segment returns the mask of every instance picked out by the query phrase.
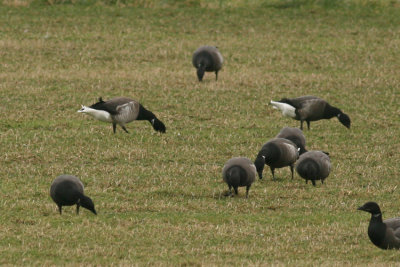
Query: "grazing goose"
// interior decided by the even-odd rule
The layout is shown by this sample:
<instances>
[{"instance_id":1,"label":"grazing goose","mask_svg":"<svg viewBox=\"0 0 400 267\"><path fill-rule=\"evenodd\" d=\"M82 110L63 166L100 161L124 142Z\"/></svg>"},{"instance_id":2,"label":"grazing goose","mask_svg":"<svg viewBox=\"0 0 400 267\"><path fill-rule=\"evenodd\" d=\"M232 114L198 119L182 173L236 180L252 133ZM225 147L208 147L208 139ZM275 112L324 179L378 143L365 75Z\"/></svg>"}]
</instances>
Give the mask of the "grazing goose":
<instances>
[{"instance_id":1,"label":"grazing goose","mask_svg":"<svg viewBox=\"0 0 400 267\"><path fill-rule=\"evenodd\" d=\"M113 132L116 133L116 126L118 123L127 134L128 132L124 124L131 122L135 120L148 120L152 125L155 130L165 134L166 129L165 125L150 111L146 109L138 102L132 99L124 97L117 97L107 101L103 101L101 97L100 97L98 102L94 104L89 107L82 105L82 108L77 112L88 114L101 121L106 122L112 123L113 127Z\"/></svg>"},{"instance_id":2,"label":"grazing goose","mask_svg":"<svg viewBox=\"0 0 400 267\"><path fill-rule=\"evenodd\" d=\"M277 138L284 138L289 140L296 144L296 146L300 149L299 153L300 155L308 151L306 149L305 146L306 142L305 137L301 129L289 127L284 127L279 133L276 137Z\"/></svg>"},{"instance_id":3,"label":"grazing goose","mask_svg":"<svg viewBox=\"0 0 400 267\"><path fill-rule=\"evenodd\" d=\"M368 235L372 243L378 247L382 249L400 249L400 217L394 218L389 219L382 221L382 214L380 208L378 204L374 202L367 202L362 206L357 209L371 213L371 217L368 229Z\"/></svg>"},{"instance_id":4,"label":"grazing goose","mask_svg":"<svg viewBox=\"0 0 400 267\"><path fill-rule=\"evenodd\" d=\"M303 129L303 122L306 121L309 130L310 128L310 121L317 121L323 119L330 119L336 116L339 120L345 127L350 128L351 122L349 116L344 113L338 108L331 106L329 103L322 99L314 96L303 96L297 98L287 99L289 98L284 98L276 102L271 100L270 104L274 107L273 108L281 110L283 115L292 118L296 120L301 120L300 129Z\"/></svg>"},{"instance_id":5,"label":"grazing goose","mask_svg":"<svg viewBox=\"0 0 400 267\"><path fill-rule=\"evenodd\" d=\"M62 214L62 206L67 206L76 205L76 211L79 215L79 207L81 206L91 211L97 215L94 205L93 201L88 197L84 195L84 187L81 181L77 177L70 175L60 175L52 182L50 190L50 195L54 202L57 204L60 214Z\"/></svg>"},{"instance_id":6,"label":"grazing goose","mask_svg":"<svg viewBox=\"0 0 400 267\"><path fill-rule=\"evenodd\" d=\"M322 185L325 178L329 175L331 167L330 159L328 155L324 152L320 151L308 151L300 156L296 164L296 171L308 184L309 179L315 187L315 180L321 180Z\"/></svg>"},{"instance_id":7,"label":"grazing goose","mask_svg":"<svg viewBox=\"0 0 400 267\"><path fill-rule=\"evenodd\" d=\"M217 47L211 46L200 46L194 53L192 59L193 66L197 69L197 75L200 82L202 81L205 71L210 72L215 72L216 76L216 80L218 80L218 73L222 66L223 62L223 58Z\"/></svg>"},{"instance_id":8,"label":"grazing goose","mask_svg":"<svg viewBox=\"0 0 400 267\"><path fill-rule=\"evenodd\" d=\"M252 183L255 181L256 173L256 168L250 159L243 157L234 157L227 161L224 167L222 172L223 180L228 184L229 190L229 195L233 195L231 190L233 186L235 194L238 195L238 187L246 186L246 198L248 198L248 193Z\"/></svg>"},{"instance_id":9,"label":"grazing goose","mask_svg":"<svg viewBox=\"0 0 400 267\"><path fill-rule=\"evenodd\" d=\"M293 180L293 174L294 164L299 156L299 150L295 144L291 141L287 139L281 138L274 138L267 142L263 146L259 152L256 159L254 163L256 167L259 178L262 179L262 173L265 165L269 166L272 172L273 180L275 180L274 172L275 168L280 168L290 166L291 174Z\"/></svg>"}]
</instances>

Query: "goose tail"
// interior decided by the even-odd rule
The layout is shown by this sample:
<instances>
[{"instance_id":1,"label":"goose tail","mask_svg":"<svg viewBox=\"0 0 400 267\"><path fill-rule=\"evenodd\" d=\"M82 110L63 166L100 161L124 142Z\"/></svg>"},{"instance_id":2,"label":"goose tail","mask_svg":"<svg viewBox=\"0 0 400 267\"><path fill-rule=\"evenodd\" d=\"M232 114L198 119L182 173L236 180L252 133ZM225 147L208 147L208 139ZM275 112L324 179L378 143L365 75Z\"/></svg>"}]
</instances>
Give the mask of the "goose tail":
<instances>
[{"instance_id":1,"label":"goose tail","mask_svg":"<svg viewBox=\"0 0 400 267\"><path fill-rule=\"evenodd\" d=\"M270 104L274 107L272 108L277 109L281 110L281 111L283 115L288 117L295 118L296 116L296 109L292 106L288 104L280 102L272 101L271 99Z\"/></svg>"}]
</instances>

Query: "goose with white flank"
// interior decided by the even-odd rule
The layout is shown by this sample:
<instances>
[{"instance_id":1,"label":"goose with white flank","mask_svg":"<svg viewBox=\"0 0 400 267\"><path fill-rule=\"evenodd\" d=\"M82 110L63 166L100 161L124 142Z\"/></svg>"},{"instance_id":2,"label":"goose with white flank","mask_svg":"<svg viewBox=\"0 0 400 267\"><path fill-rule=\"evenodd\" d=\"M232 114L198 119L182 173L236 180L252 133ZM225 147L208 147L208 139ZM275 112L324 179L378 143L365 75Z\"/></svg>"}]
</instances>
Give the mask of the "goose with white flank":
<instances>
[{"instance_id":1,"label":"goose with white flank","mask_svg":"<svg viewBox=\"0 0 400 267\"><path fill-rule=\"evenodd\" d=\"M246 186L246 199L248 196L249 190L252 184L255 180L256 174L256 167L250 159L243 157L234 157L227 161L224 167L222 172L223 180L228 184L229 190L229 196L232 196L232 187L233 187L235 194L238 195L238 187Z\"/></svg>"},{"instance_id":2,"label":"goose with white flank","mask_svg":"<svg viewBox=\"0 0 400 267\"><path fill-rule=\"evenodd\" d=\"M296 144L296 146L300 149L299 153L300 155L308 151L306 149L305 147L306 143L306 139L301 129L289 127L285 127L283 128L282 128L278 135L277 134L276 138L284 138L289 140Z\"/></svg>"},{"instance_id":3,"label":"goose with white flank","mask_svg":"<svg viewBox=\"0 0 400 267\"><path fill-rule=\"evenodd\" d=\"M323 119L330 119L337 116L338 120L346 127L350 129L351 121L348 115L342 112L339 108L332 106L326 101L320 98L313 96L303 96L297 98L287 99L289 98L284 98L279 101L271 101L270 103L273 107L273 108L281 110L283 115L292 118L301 122L300 129L303 129L303 122L306 121L309 130L310 128L310 121L317 121Z\"/></svg>"},{"instance_id":4,"label":"goose with white flank","mask_svg":"<svg viewBox=\"0 0 400 267\"><path fill-rule=\"evenodd\" d=\"M291 171L291 176L293 180L293 176L294 164L299 156L299 150L295 143L287 139L281 138L274 138L267 142L263 146L259 152L256 159L254 163L258 174L260 179L262 179L262 173L265 165L269 166L272 174L273 180L275 180L274 169L289 166Z\"/></svg>"},{"instance_id":5,"label":"goose with white flank","mask_svg":"<svg viewBox=\"0 0 400 267\"><path fill-rule=\"evenodd\" d=\"M359 210L369 212L371 215L371 217L368 229L368 235L372 243L376 246L382 249L400 249L400 217L388 219L383 221L382 218L382 213L378 204L374 202L367 202L362 206L357 209Z\"/></svg>"},{"instance_id":6,"label":"goose with white flank","mask_svg":"<svg viewBox=\"0 0 400 267\"><path fill-rule=\"evenodd\" d=\"M82 108L78 112L87 114L101 121L105 122L112 123L114 134L116 131L116 124L120 125L123 130L128 133L125 124L131 122L135 120L146 120L150 122L154 129L154 130L162 133L166 133L166 128L163 122L162 122L150 111L145 108L138 102L132 99L124 97L118 97L105 101L100 97L98 102L94 104L89 107L82 105Z\"/></svg>"},{"instance_id":7,"label":"goose with white flank","mask_svg":"<svg viewBox=\"0 0 400 267\"><path fill-rule=\"evenodd\" d=\"M80 206L84 207L92 212L97 215L94 205L93 201L88 197L84 195L84 188L83 184L77 177L70 175L60 175L52 182L50 190L50 195L53 200L57 205L59 210L59 213L62 214L62 206L71 206L76 204L76 213L79 214L79 210Z\"/></svg>"},{"instance_id":8,"label":"goose with white flank","mask_svg":"<svg viewBox=\"0 0 400 267\"><path fill-rule=\"evenodd\" d=\"M308 151L300 156L296 164L296 171L308 184L309 179L315 187L315 180L321 180L322 185L324 181L329 175L331 167L330 159L326 152L318 151Z\"/></svg>"},{"instance_id":9,"label":"goose with white flank","mask_svg":"<svg viewBox=\"0 0 400 267\"><path fill-rule=\"evenodd\" d=\"M211 46L200 46L194 53L192 59L193 66L197 69L197 76L200 82L202 81L205 72L215 72L216 80L218 80L218 73L222 66L223 62L223 58L217 47Z\"/></svg>"}]
</instances>

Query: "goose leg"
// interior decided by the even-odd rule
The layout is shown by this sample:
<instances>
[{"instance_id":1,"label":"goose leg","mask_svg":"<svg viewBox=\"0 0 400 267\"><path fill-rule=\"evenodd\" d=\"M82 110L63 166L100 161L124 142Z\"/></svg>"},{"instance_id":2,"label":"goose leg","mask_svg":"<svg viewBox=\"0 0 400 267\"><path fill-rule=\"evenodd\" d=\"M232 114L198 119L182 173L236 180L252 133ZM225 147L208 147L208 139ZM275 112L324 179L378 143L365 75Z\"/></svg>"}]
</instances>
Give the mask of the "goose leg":
<instances>
[{"instance_id":1,"label":"goose leg","mask_svg":"<svg viewBox=\"0 0 400 267\"><path fill-rule=\"evenodd\" d=\"M58 207L60 215L62 214L62 206L60 205L58 205Z\"/></svg>"},{"instance_id":2,"label":"goose leg","mask_svg":"<svg viewBox=\"0 0 400 267\"><path fill-rule=\"evenodd\" d=\"M300 129L303 130L303 120L300 120L301 124L300 125Z\"/></svg>"},{"instance_id":3,"label":"goose leg","mask_svg":"<svg viewBox=\"0 0 400 267\"><path fill-rule=\"evenodd\" d=\"M274 172L274 168L270 167L273 179L274 181L275 179Z\"/></svg>"},{"instance_id":4,"label":"goose leg","mask_svg":"<svg viewBox=\"0 0 400 267\"><path fill-rule=\"evenodd\" d=\"M310 130L310 121L307 120L307 122L306 120L307 124L308 130Z\"/></svg>"},{"instance_id":5,"label":"goose leg","mask_svg":"<svg viewBox=\"0 0 400 267\"><path fill-rule=\"evenodd\" d=\"M218 71L215 71L216 77L216 82L218 79Z\"/></svg>"},{"instance_id":6,"label":"goose leg","mask_svg":"<svg viewBox=\"0 0 400 267\"><path fill-rule=\"evenodd\" d=\"M293 181L294 178L294 165L292 165L294 164L290 165L291 175Z\"/></svg>"},{"instance_id":7,"label":"goose leg","mask_svg":"<svg viewBox=\"0 0 400 267\"><path fill-rule=\"evenodd\" d=\"M79 210L80 206L81 205L77 204L76 209L76 213L79 214Z\"/></svg>"},{"instance_id":8,"label":"goose leg","mask_svg":"<svg viewBox=\"0 0 400 267\"><path fill-rule=\"evenodd\" d=\"M238 187L234 187L234 191L237 196L238 194Z\"/></svg>"},{"instance_id":9,"label":"goose leg","mask_svg":"<svg viewBox=\"0 0 400 267\"><path fill-rule=\"evenodd\" d=\"M316 186L315 180L311 180L314 187L315 186Z\"/></svg>"},{"instance_id":10,"label":"goose leg","mask_svg":"<svg viewBox=\"0 0 400 267\"><path fill-rule=\"evenodd\" d=\"M246 198L248 198L249 191L250 187L250 185L249 185L247 186L246 187Z\"/></svg>"},{"instance_id":11,"label":"goose leg","mask_svg":"<svg viewBox=\"0 0 400 267\"><path fill-rule=\"evenodd\" d=\"M112 123L113 127L113 132L115 135L116 131L116 123Z\"/></svg>"},{"instance_id":12,"label":"goose leg","mask_svg":"<svg viewBox=\"0 0 400 267\"><path fill-rule=\"evenodd\" d=\"M129 133L124 125L121 125L121 128L127 133Z\"/></svg>"}]
</instances>

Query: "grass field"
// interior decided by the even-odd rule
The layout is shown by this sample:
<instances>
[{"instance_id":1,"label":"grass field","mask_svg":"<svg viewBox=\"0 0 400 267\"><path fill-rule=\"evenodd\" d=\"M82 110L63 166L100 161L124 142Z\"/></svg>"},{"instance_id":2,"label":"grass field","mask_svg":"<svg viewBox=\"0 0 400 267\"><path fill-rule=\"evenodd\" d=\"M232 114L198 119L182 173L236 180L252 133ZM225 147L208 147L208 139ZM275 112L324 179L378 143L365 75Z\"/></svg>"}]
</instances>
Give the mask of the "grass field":
<instances>
[{"instance_id":1,"label":"grass field","mask_svg":"<svg viewBox=\"0 0 400 267\"><path fill-rule=\"evenodd\" d=\"M119 2L113 5L89 3L59 4L33 2L5 1L0 6L0 163L0 265L126 265L130 264L171 265L398 265L400 252L379 250L368 240L367 229L370 215L355 209L370 199L380 204L386 218L400 216L400 182L400 1L346 1L343 6L337 1L267 1L260 3L245 0L212 2L180 1L164 1L165 8L148 8ZM311 131L305 130L307 148L330 151L332 170L324 185L308 185L297 175L291 181L289 168L276 170L277 181L272 181L268 166L264 171L264 179L253 184L249 199L245 199L245 191L242 187L237 198L222 197L228 186L222 182L221 169L230 157L244 156L254 160L263 143L273 137L285 126L299 127L299 122L286 118L268 105L269 100L306 95L319 95L351 116L352 126L349 131L335 119L311 123ZM114 136L111 126L77 112L81 104L92 105L100 95L106 100L119 95L138 99L167 125L167 134L156 133L148 122L134 122L127 125L129 135L119 128ZM65 207L61 217L49 195L50 184L55 177L65 173L77 175L84 182L86 194L95 201L98 217L83 208L77 217L74 207ZM226 61L217 83L212 73L206 74L204 82L199 83L191 63L192 51L204 44L217 45Z\"/></svg>"}]
</instances>

